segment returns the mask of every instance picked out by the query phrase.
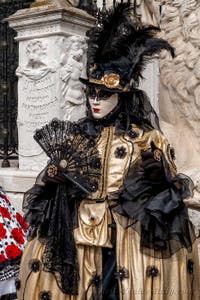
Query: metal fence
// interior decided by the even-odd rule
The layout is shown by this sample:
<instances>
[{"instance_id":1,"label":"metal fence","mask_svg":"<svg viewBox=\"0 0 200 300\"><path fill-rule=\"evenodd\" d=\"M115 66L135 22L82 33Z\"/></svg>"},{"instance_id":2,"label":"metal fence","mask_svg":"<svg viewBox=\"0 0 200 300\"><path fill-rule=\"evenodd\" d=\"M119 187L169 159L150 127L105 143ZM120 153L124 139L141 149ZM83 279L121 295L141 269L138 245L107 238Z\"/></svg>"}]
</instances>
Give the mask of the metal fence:
<instances>
[{"instance_id":1,"label":"metal fence","mask_svg":"<svg viewBox=\"0 0 200 300\"><path fill-rule=\"evenodd\" d=\"M17 78L15 74L15 71L18 65L18 46L14 39L16 33L13 29L9 28L8 23L4 21L5 18L14 13L19 9L25 8L29 7L32 1L12 0L0 0L0 157L3 161L2 163L2 167L10 167L9 159L17 159L17 145L18 145L16 120L17 116Z\"/></svg>"}]
</instances>

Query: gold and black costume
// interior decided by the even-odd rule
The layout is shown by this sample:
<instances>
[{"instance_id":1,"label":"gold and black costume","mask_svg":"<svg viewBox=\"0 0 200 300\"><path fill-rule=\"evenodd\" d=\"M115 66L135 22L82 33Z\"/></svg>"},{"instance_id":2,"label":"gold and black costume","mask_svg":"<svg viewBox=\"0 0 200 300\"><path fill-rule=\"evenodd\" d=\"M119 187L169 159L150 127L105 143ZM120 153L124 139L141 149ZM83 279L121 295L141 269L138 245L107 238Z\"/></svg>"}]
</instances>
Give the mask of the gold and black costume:
<instances>
[{"instance_id":1,"label":"gold and black costume","mask_svg":"<svg viewBox=\"0 0 200 300\"><path fill-rule=\"evenodd\" d=\"M21 286L18 292L18 299L22 300L51 299L65 300L70 299L124 299L130 300L163 299L187 300L192 299L199 299L198 254L192 226L183 203L182 194L189 194L189 179L176 174L176 169L167 140L157 129L146 131L133 124L128 132L117 135L115 126L107 126L102 129L100 135L94 140L100 156L101 164L99 182L97 191L80 200L75 197L73 210L73 234L76 246L79 278L78 283L78 295L69 295L65 294L60 280L50 272L44 271L43 258L45 243L42 239L40 231L29 241L22 258L22 266L20 274ZM168 177L168 182L153 183L145 179L141 167L141 152L151 149L152 141L165 163L165 171ZM28 200L32 210L32 215L46 211L44 207L40 202L36 208L37 200L41 200L41 191L33 200L28 192ZM42 195L44 200L49 197L58 184L52 182L50 192ZM116 281L118 286L110 281Z\"/></svg>"},{"instance_id":2,"label":"gold and black costume","mask_svg":"<svg viewBox=\"0 0 200 300\"><path fill-rule=\"evenodd\" d=\"M55 120L36 132L35 138L50 158L50 163L38 177L34 186L26 193L23 205L27 219L32 229L30 238L22 258L20 276L21 285L18 291L18 300L69 300L200 300L199 266L197 248L193 225L190 221L183 200L192 195L193 184L190 178L182 174L177 174L174 158L174 153L165 137L161 133L157 116L144 92L138 90L138 82L146 62L163 49L168 50L174 57L174 50L167 41L154 37L159 29L152 26L143 26L136 20L130 19L133 14L128 3L116 5L114 10L106 14L106 19L100 25L93 28L88 32L88 60L87 71L88 79L80 79L86 86L86 99L96 99L106 101L115 93L118 101L116 107L102 119L96 120L93 115L88 103L88 116L76 124Z\"/></svg>"}]
</instances>

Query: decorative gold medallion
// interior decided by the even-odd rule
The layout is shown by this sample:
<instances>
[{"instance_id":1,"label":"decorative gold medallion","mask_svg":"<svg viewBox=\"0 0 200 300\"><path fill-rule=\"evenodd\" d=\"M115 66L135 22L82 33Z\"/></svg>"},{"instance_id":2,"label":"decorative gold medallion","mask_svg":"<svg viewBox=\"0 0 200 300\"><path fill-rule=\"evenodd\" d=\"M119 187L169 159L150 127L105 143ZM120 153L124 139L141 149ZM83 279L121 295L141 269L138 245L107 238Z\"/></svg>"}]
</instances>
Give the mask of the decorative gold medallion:
<instances>
[{"instance_id":1,"label":"decorative gold medallion","mask_svg":"<svg viewBox=\"0 0 200 300\"><path fill-rule=\"evenodd\" d=\"M102 79L106 87L112 88L114 87L118 87L119 85L120 80L120 76L117 74L111 73L109 74L105 74Z\"/></svg>"},{"instance_id":2,"label":"decorative gold medallion","mask_svg":"<svg viewBox=\"0 0 200 300\"><path fill-rule=\"evenodd\" d=\"M161 161L161 151L159 149L155 149L153 152L153 156L155 160L160 161Z\"/></svg>"},{"instance_id":3,"label":"decorative gold medallion","mask_svg":"<svg viewBox=\"0 0 200 300\"><path fill-rule=\"evenodd\" d=\"M52 178L56 176L54 175L57 175L58 169L56 165L53 164L49 165L49 166L47 170L47 175Z\"/></svg>"}]
</instances>

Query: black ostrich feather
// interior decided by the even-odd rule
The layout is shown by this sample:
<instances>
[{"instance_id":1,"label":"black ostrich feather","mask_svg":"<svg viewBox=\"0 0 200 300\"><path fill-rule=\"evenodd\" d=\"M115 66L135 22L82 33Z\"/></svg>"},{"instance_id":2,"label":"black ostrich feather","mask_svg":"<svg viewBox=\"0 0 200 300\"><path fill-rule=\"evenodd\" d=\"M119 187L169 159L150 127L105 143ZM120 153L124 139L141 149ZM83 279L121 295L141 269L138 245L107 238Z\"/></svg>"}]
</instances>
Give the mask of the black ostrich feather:
<instances>
[{"instance_id":1,"label":"black ostrich feather","mask_svg":"<svg viewBox=\"0 0 200 300\"><path fill-rule=\"evenodd\" d=\"M174 58L175 56L175 52L173 47L166 41L162 39L154 38L149 38L145 43L145 50L143 54L143 55L148 56L150 56L158 53L162 50L164 49L170 52L172 57Z\"/></svg>"},{"instance_id":2,"label":"black ostrich feather","mask_svg":"<svg viewBox=\"0 0 200 300\"><path fill-rule=\"evenodd\" d=\"M101 25L94 27L87 32L87 36L89 37L88 44L88 67L98 62L99 63L106 61L110 58L106 57L107 51L111 51L111 43L115 43L116 37L118 41L120 37L123 41L124 36L119 33L122 24L127 23L130 16L129 13L130 4L126 3L116 5L115 9L108 10L107 14Z\"/></svg>"},{"instance_id":3,"label":"black ostrich feather","mask_svg":"<svg viewBox=\"0 0 200 300\"><path fill-rule=\"evenodd\" d=\"M148 39L143 40L141 43L138 43L138 46L133 45L129 47L129 56L131 59L131 67L129 75L129 79L133 78L135 80L139 79L137 78L142 78L142 73L144 70L147 64L148 63L153 59L154 59L156 54L159 54L162 50L166 50L170 52L172 57L174 57L175 56L174 49L168 42L162 39L159 39L149 35Z\"/></svg>"},{"instance_id":4,"label":"black ostrich feather","mask_svg":"<svg viewBox=\"0 0 200 300\"><path fill-rule=\"evenodd\" d=\"M100 26L97 26L89 30L87 34L89 38L88 43L88 77L92 77L98 79L102 77L106 73L116 73L120 75L121 83L122 86L131 87L132 82L137 82L142 76L142 72L149 61L154 58L155 54L159 54L164 49L170 52L173 58L174 56L174 48L166 41L160 38L156 38L155 34L161 30L157 27L151 25L147 26L143 26L139 21L133 18L131 14L132 8L129 3L120 3L113 9L108 12L107 16Z\"/></svg>"}]
</instances>

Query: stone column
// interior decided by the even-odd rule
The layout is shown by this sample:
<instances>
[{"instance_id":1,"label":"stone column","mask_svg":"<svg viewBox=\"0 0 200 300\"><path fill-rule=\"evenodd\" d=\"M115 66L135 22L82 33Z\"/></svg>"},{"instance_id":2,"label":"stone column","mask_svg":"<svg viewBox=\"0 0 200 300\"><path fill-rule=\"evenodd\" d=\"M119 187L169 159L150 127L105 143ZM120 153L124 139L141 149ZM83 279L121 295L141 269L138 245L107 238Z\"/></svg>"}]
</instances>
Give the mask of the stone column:
<instances>
[{"instance_id":1,"label":"stone column","mask_svg":"<svg viewBox=\"0 0 200 300\"><path fill-rule=\"evenodd\" d=\"M8 18L9 23L12 28L17 31L17 35L16 39L19 44L19 66L16 72L18 79L18 124L19 146L19 170L28 170L37 171L43 168L46 163L47 158L41 149L33 139L33 135L36 129L41 127L55 117L61 119L76 120L85 114L84 96L78 78L84 76L86 44L85 33L94 23L94 18L90 16L86 13L71 6L65 0L65 5L60 1L36 1L30 9L19 10L13 15Z\"/></svg>"},{"instance_id":2,"label":"stone column","mask_svg":"<svg viewBox=\"0 0 200 300\"><path fill-rule=\"evenodd\" d=\"M149 63L143 73L143 78L140 85L141 89L145 91L150 99L152 105L158 115L159 115L158 99L159 85L159 73L158 62L158 58L156 58L150 63Z\"/></svg>"}]
</instances>

